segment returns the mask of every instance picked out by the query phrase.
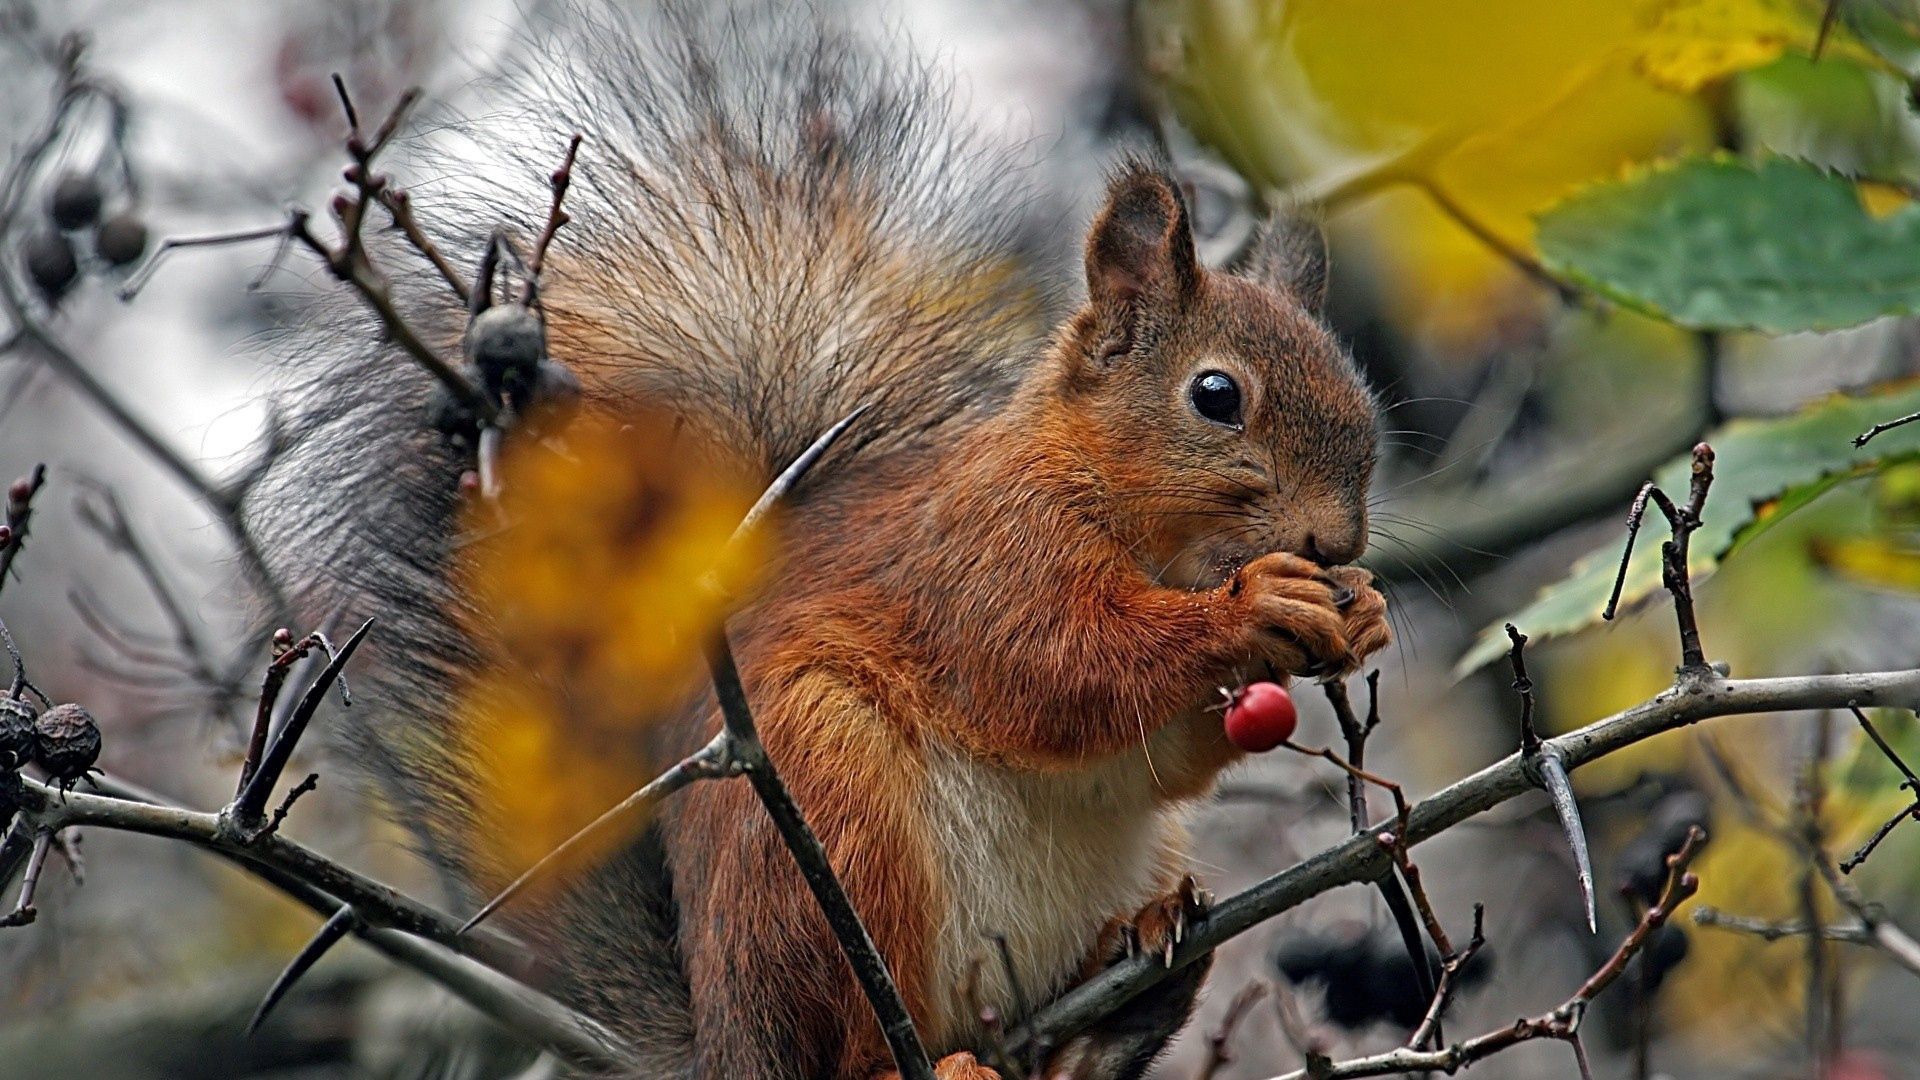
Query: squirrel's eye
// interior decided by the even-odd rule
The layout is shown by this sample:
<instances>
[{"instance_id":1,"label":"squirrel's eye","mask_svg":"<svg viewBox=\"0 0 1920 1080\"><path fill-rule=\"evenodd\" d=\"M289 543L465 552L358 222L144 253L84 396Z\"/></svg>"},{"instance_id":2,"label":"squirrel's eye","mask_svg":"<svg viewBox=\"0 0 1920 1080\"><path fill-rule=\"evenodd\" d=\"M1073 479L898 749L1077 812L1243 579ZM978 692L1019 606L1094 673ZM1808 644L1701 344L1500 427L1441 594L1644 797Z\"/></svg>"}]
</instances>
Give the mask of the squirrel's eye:
<instances>
[{"instance_id":1,"label":"squirrel's eye","mask_svg":"<svg viewBox=\"0 0 1920 1080\"><path fill-rule=\"evenodd\" d=\"M1206 421L1237 428L1242 424L1242 402L1240 388L1232 377L1220 371L1208 371L1195 376L1189 387L1189 397L1194 408Z\"/></svg>"}]
</instances>

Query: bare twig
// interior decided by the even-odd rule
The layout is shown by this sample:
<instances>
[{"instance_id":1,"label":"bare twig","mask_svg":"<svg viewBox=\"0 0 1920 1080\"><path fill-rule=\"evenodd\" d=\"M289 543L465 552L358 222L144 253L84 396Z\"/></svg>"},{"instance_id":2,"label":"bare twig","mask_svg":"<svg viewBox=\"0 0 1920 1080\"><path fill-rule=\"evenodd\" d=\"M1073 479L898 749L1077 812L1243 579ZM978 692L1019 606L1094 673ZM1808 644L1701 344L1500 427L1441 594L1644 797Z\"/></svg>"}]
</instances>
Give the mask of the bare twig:
<instances>
[{"instance_id":1,"label":"bare twig","mask_svg":"<svg viewBox=\"0 0 1920 1080\"><path fill-rule=\"evenodd\" d=\"M1346 747L1346 758L1355 768L1346 777L1351 832L1357 834L1365 830L1368 817L1365 783L1362 778L1367 740L1379 722L1378 699L1378 669L1368 675L1369 705L1366 719L1362 721L1355 713L1344 682L1330 681L1323 683L1323 689L1336 716ZM1409 957L1421 996L1431 998L1437 990L1437 979L1420 932L1420 924L1405 885L1390 872L1376 882Z\"/></svg>"},{"instance_id":2,"label":"bare twig","mask_svg":"<svg viewBox=\"0 0 1920 1080\"><path fill-rule=\"evenodd\" d=\"M1484 905L1476 903L1474 907L1473 929L1469 941L1457 954L1445 957L1437 989L1431 998L1428 1011L1405 1044L1408 1049L1421 1050L1430 1039L1440 1038L1442 1018L1457 986L1460 973L1474 958L1485 945L1484 926Z\"/></svg>"},{"instance_id":3,"label":"bare twig","mask_svg":"<svg viewBox=\"0 0 1920 1080\"><path fill-rule=\"evenodd\" d=\"M236 493L219 485L151 428L44 325L37 306L24 294L13 273L0 272L0 307L14 327L14 341L31 346L40 360L72 385L147 454L206 505L224 527L251 576L275 611L289 611L289 604L240 516ZM75 109L91 99L104 99L114 112L117 126L124 123L125 104L111 90L80 75L76 53L64 69L62 91L43 130L25 146L0 184L0 241L7 240L20 217L21 204Z\"/></svg>"},{"instance_id":4,"label":"bare twig","mask_svg":"<svg viewBox=\"0 0 1920 1080\"><path fill-rule=\"evenodd\" d=\"M1750 935L1771 942L1817 933L1826 940L1857 945L1875 945L1875 939L1865 926L1859 923L1825 923L1814 925L1799 921L1777 922L1731 914L1709 906L1700 906L1693 911L1691 917L1694 925Z\"/></svg>"},{"instance_id":5,"label":"bare twig","mask_svg":"<svg viewBox=\"0 0 1920 1080\"><path fill-rule=\"evenodd\" d=\"M1840 874L1823 851L1817 849L1807 854L1835 898L1856 917L1882 952L1895 962L1916 975L1920 975L1920 943L1885 917L1882 911L1863 897L1850 881Z\"/></svg>"},{"instance_id":6,"label":"bare twig","mask_svg":"<svg viewBox=\"0 0 1920 1080\"><path fill-rule=\"evenodd\" d=\"M1642 487L1629 512L1628 536L1613 588L1602 618L1612 620L1617 611L1634 543L1649 501L1661 511L1671 527L1672 539L1663 543L1661 561L1663 585L1673 597L1682 651L1682 671L1694 672L1706 668L1693 601L1688 561L1691 535L1701 526L1704 506L1713 478L1714 453L1704 441L1693 448L1688 500L1685 506L1677 506L1665 492L1650 482Z\"/></svg>"},{"instance_id":7,"label":"bare twig","mask_svg":"<svg viewBox=\"0 0 1920 1080\"><path fill-rule=\"evenodd\" d=\"M347 662L373 625L374 619L370 617L350 636L307 690L299 705L282 726L249 776L228 811L223 816L241 836L260 829L266 802L289 761L300 738Z\"/></svg>"},{"instance_id":8,"label":"bare twig","mask_svg":"<svg viewBox=\"0 0 1920 1080\"><path fill-rule=\"evenodd\" d=\"M5 537L0 539L0 590L4 589L16 557L24 545L28 534L33 511L32 500L45 483L46 465L37 463L30 472L10 485L5 497L4 516L0 518L0 527L4 527Z\"/></svg>"},{"instance_id":9,"label":"bare twig","mask_svg":"<svg viewBox=\"0 0 1920 1080\"><path fill-rule=\"evenodd\" d=\"M1864 863L1900 822L1911 819L1920 821L1920 779L1884 738L1859 707L1850 705L1849 709L1864 732L1880 751L1900 772L1904 778L1901 788L1914 794L1915 801L1882 824L1868 840L1850 857L1838 865L1842 873L1850 873Z\"/></svg>"},{"instance_id":10,"label":"bare twig","mask_svg":"<svg viewBox=\"0 0 1920 1080\"><path fill-rule=\"evenodd\" d=\"M12 669L7 693L9 697L18 700L24 692L31 692L40 699L43 705L51 705L51 699L32 683L28 676L24 658L18 646L4 622L0 620L0 645L8 656Z\"/></svg>"},{"instance_id":11,"label":"bare twig","mask_svg":"<svg viewBox=\"0 0 1920 1080\"><path fill-rule=\"evenodd\" d=\"M316 789L318 785L319 773L309 773L306 778L290 790L273 812L262 830L262 835L270 835L276 832L289 814L292 807L302 796Z\"/></svg>"},{"instance_id":12,"label":"bare twig","mask_svg":"<svg viewBox=\"0 0 1920 1080\"><path fill-rule=\"evenodd\" d=\"M1804 938L1807 974L1804 990L1804 1036L1806 1056L1814 1076L1826 1076L1830 1064L1827 1055L1829 1029L1840 1021L1827 1011L1830 980L1835 977L1827 943L1818 931L1821 921L1818 899L1818 872L1809 860L1796 885L1802 920L1816 929ZM1820 710L1809 729L1810 747L1798 784L1791 827L1806 851L1814 853L1816 859L1824 859L1825 836L1821 819L1825 801L1824 775L1830 746L1831 710Z\"/></svg>"},{"instance_id":13,"label":"bare twig","mask_svg":"<svg viewBox=\"0 0 1920 1080\"><path fill-rule=\"evenodd\" d=\"M196 247L228 246L275 238L285 241L290 234L290 223L284 222L274 225L192 237L168 237L163 239L153 252L122 284L116 294L123 301L133 300L156 274L161 264L174 250ZM261 277L257 278L255 285L264 280L278 262L278 257L270 260Z\"/></svg>"},{"instance_id":14,"label":"bare twig","mask_svg":"<svg viewBox=\"0 0 1920 1080\"><path fill-rule=\"evenodd\" d=\"M1551 291L1562 304L1571 305L1592 299L1593 295L1577 284L1555 274L1522 248L1500 236L1472 213L1443 186L1427 174L1408 174L1406 181L1427 196L1437 209L1475 239L1534 282Z\"/></svg>"},{"instance_id":15,"label":"bare twig","mask_svg":"<svg viewBox=\"0 0 1920 1080\"><path fill-rule=\"evenodd\" d=\"M1328 748L1308 748L1289 741L1281 744L1291 751L1324 759L1344 771L1350 779L1379 786L1389 793L1396 808L1392 828L1368 833L1363 831L1355 834L1369 836L1391 855L1392 865L1382 869L1382 881L1397 868L1411 898L1412 909L1425 927L1430 938L1443 957L1453 954L1453 946L1424 889L1419 869L1412 859L1405 839L1409 824L1410 807L1399 784L1358 767ZM1409 947L1418 950L1420 959L1413 962L1414 970L1430 969L1424 948L1415 933ZM1420 988L1422 995L1430 998L1437 990L1437 983L1430 978L1422 981ZM1393 893L1388 893L1389 905L1394 903ZM1396 911L1396 921L1407 917ZM1399 898L1403 906L1408 901L1404 895Z\"/></svg>"},{"instance_id":16,"label":"bare twig","mask_svg":"<svg viewBox=\"0 0 1920 1080\"><path fill-rule=\"evenodd\" d=\"M801 871L880 1024L896 1066L904 1080L933 1080L932 1068L917 1031L891 975L832 868L826 854L763 748L731 650L723 630L708 648L709 669L735 757Z\"/></svg>"},{"instance_id":17,"label":"bare twig","mask_svg":"<svg viewBox=\"0 0 1920 1080\"><path fill-rule=\"evenodd\" d=\"M437 271L465 308L471 301L470 288L459 272L424 231L413 211L410 191L390 186L380 190L375 196L388 211L395 226L399 227L410 243Z\"/></svg>"},{"instance_id":18,"label":"bare twig","mask_svg":"<svg viewBox=\"0 0 1920 1080\"><path fill-rule=\"evenodd\" d=\"M1887 431L1895 429L1920 420L1920 411L1885 422L1876 423L1868 429L1853 438L1853 445L1857 448L1863 447L1874 438Z\"/></svg>"},{"instance_id":19,"label":"bare twig","mask_svg":"<svg viewBox=\"0 0 1920 1080\"><path fill-rule=\"evenodd\" d=\"M624 1062L615 1037L598 1023L493 968L482 965L443 946L398 930L355 920L352 934L387 957L428 977L502 1025L594 1075L618 1070ZM317 913L330 918L341 907L338 898L307 883L299 876L271 866L255 865L247 869Z\"/></svg>"},{"instance_id":20,"label":"bare twig","mask_svg":"<svg viewBox=\"0 0 1920 1080\"><path fill-rule=\"evenodd\" d=\"M1561 1040L1574 1048L1582 1075L1589 1075L1580 1039L1581 1025L1593 1001L1618 979L1654 932L1667 921L1675 908L1697 892L1698 882L1687 869L1702 835L1696 829L1678 853L1668 858L1669 872L1658 902L1649 909L1606 962L1558 1007L1544 1014L1515 1021L1512 1025L1437 1050L1419 1051L1404 1047L1388 1052L1341 1062L1309 1061L1308 1067L1275 1080L1337 1080L1428 1071L1454 1072L1521 1043L1542 1038Z\"/></svg>"},{"instance_id":21,"label":"bare twig","mask_svg":"<svg viewBox=\"0 0 1920 1080\"><path fill-rule=\"evenodd\" d=\"M1239 1024L1250 1010L1268 991L1265 983L1251 982L1241 988L1229 1005L1219 1025L1207 1037L1208 1053L1196 1075L1196 1080L1213 1080L1221 1069L1232 1063L1234 1058L1231 1048L1233 1036Z\"/></svg>"},{"instance_id":22,"label":"bare twig","mask_svg":"<svg viewBox=\"0 0 1920 1080\"><path fill-rule=\"evenodd\" d=\"M1645 511L1650 499L1657 498L1663 511L1671 522L1677 515L1668 497L1650 481L1641 486L1631 505L1627 523L1627 537L1609 599L1602 613L1603 620L1610 621L1617 615L1618 607L1636 540L1644 518Z\"/></svg>"},{"instance_id":23,"label":"bare twig","mask_svg":"<svg viewBox=\"0 0 1920 1080\"><path fill-rule=\"evenodd\" d=\"M48 828L41 828L33 834L31 852L28 858L20 892L13 910L0 918L0 929L29 925L38 917L34 902L40 876L52 843L55 830Z\"/></svg>"},{"instance_id":24,"label":"bare twig","mask_svg":"<svg viewBox=\"0 0 1920 1080\"><path fill-rule=\"evenodd\" d=\"M548 249L560 229L570 222L571 218L564 209L564 201L572 179L572 171L584 136L576 132L571 137L561 165L549 176L552 195L547 222L536 240L528 260L522 303L531 304L537 299L540 277Z\"/></svg>"},{"instance_id":25,"label":"bare twig","mask_svg":"<svg viewBox=\"0 0 1920 1080\"><path fill-rule=\"evenodd\" d=\"M1826 0L1811 53L1812 59L1816 61L1821 59L1840 11L1842 0Z\"/></svg>"},{"instance_id":26,"label":"bare twig","mask_svg":"<svg viewBox=\"0 0 1920 1080\"><path fill-rule=\"evenodd\" d=\"M54 829L87 825L186 841L236 863L255 875L297 880L336 899L322 911L330 915L340 903L351 903L369 925L390 927L447 946L515 979L524 976L529 965L524 950L487 934L460 936L455 919L382 883L358 873L276 832L243 840L225 828L219 815L180 808L120 780L101 779L102 795L74 792L63 796L56 788L22 777L24 795L21 820L33 826Z\"/></svg>"},{"instance_id":27,"label":"bare twig","mask_svg":"<svg viewBox=\"0 0 1920 1080\"><path fill-rule=\"evenodd\" d=\"M218 695L223 703L238 689L218 669L211 650L196 629L183 604L174 594L156 558L132 527L118 497L109 487L91 485L98 495L99 505L82 503L79 510L80 519L96 532L111 547L128 556L173 630L178 653L185 660L189 676Z\"/></svg>"},{"instance_id":28,"label":"bare twig","mask_svg":"<svg viewBox=\"0 0 1920 1080\"><path fill-rule=\"evenodd\" d=\"M339 655L325 635L317 630L297 642L293 641L289 632L283 628L275 632L272 639L273 659L268 663L257 702L255 717L235 791L236 800L242 794L258 769L266 750L280 692L293 667L317 648L324 650L331 661ZM338 679L343 705L348 703L346 680L342 674Z\"/></svg>"},{"instance_id":29,"label":"bare twig","mask_svg":"<svg viewBox=\"0 0 1920 1080\"><path fill-rule=\"evenodd\" d=\"M471 379L427 345L398 310L387 279L373 264L366 248L362 231L369 209L389 183L388 178L374 170L375 159L391 140L420 95L416 88L404 92L370 142L361 135L358 113L342 80L335 74L334 84L350 126L346 147L352 162L344 173L355 194L335 196L331 208L341 236L337 246L327 244L313 230L309 214L295 210L288 227L293 240L316 254L334 277L354 289L380 320L385 335L444 385L464 408L490 426L498 417L498 407Z\"/></svg>"}]
</instances>

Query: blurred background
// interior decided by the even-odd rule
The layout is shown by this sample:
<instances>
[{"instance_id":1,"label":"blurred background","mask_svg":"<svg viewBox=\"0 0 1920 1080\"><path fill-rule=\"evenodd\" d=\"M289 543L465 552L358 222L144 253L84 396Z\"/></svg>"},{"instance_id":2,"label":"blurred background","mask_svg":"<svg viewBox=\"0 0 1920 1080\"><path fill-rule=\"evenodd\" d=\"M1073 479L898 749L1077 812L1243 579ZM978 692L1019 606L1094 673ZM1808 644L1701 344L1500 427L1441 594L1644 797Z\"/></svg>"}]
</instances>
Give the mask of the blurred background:
<instances>
[{"instance_id":1,"label":"blurred background","mask_svg":"<svg viewBox=\"0 0 1920 1080\"><path fill-rule=\"evenodd\" d=\"M1370 565L1390 583L1398 643L1379 659L1380 726L1368 764L1422 796L1514 750L1518 717L1498 624L1511 617L1530 633L1544 725L1564 731L1641 701L1671 683L1678 652L1662 596L1600 626L1590 582L1610 575L1637 487L1703 438L1753 449L1725 461L1722 531L1695 556L1707 652L1742 676L1913 666L1920 648L1920 442L1892 437L1867 457L1840 453L1861 424L1919 410L1920 328L1895 286L1880 307L1828 318L1765 310L1720 318L1671 308L1594 250L1590 209L1679 163L1781 159L1853 196L1848 220L1752 218L1760 233L1920 237L1908 204L1920 186L1920 13L1888 0L1616 0L843 0L855 22L953 69L965 118L1032 156L1057 205L1046 243L1076 244L1105 162L1120 146L1163 141L1189 181L1206 256L1231 254L1265 204L1299 206L1323 216L1333 251L1332 319L1387 405ZM459 1006L353 944L337 950L254 1040L238 1032L271 976L316 928L306 911L181 844L89 832L83 888L58 858L47 870L33 927L0 931L0 1076L187 1077L513 1075L526 1061ZM322 206L342 166L334 71L377 116L409 85L456 106L553 4L430 0L263 4L227 0L0 1L0 126L13 158L49 118L62 38L85 35L90 69L127 103L125 139L68 138L53 168L131 170L112 198L161 238L275 224L290 205ZM200 807L225 799L259 675L232 553L217 520L31 341L0 351L0 477L46 463L49 477L0 608L41 687L102 717L106 770ZM1538 795L1499 809L1418 850L1435 906L1458 937L1484 902L1489 960L1449 1015L1448 1032L1469 1035L1557 1005L1604 959L1634 916L1616 889L1657 823L1697 818L1709 826L1698 903L1773 922L1806 918L1800 864L1765 824L1788 813L1810 767L1826 780L1820 819L1834 851L1847 854L1911 798L1843 716L1818 752L1804 717L1731 719L1657 738L1578 772L1600 889L1600 934L1588 934L1566 846ZM1653 964L1602 999L1587 1037L1596 1076L1802 1077L1817 1055L1832 1078L1920 1077L1913 976L1863 948L1765 940L1682 921ZM181 251L129 301L115 272L91 266L47 323L113 401L209 477L236 477L262 452L273 373L262 359L286 309L332 281L302 252L271 265L272 241ZM1338 1057L1399 1044L1393 1005L1412 977L1377 892L1349 888L1317 899L1222 949L1200 1016L1155 1076L1194 1077L1240 988L1271 986L1235 1026L1221 1080L1270 1076L1300 1066L1303 1038ZM1200 870L1218 894L1243 887L1346 835L1344 793L1333 772L1288 754L1244 765L1195 819ZM332 773L287 828L346 863L431 895L434 881ZM1896 919L1919 916L1920 828L1896 830L1853 878ZM1474 1067L1492 1078L1573 1075L1565 1046L1545 1040ZM1302 692L1304 743L1337 741L1319 695ZM1920 760L1911 714L1875 716L1893 746ZM1313 951L1340 941L1378 959L1335 971ZM1645 598L1658 579L1643 559L1629 592ZM1642 228L1628 206L1606 237ZM1875 291L1865 277L1836 281L1851 296Z\"/></svg>"}]
</instances>

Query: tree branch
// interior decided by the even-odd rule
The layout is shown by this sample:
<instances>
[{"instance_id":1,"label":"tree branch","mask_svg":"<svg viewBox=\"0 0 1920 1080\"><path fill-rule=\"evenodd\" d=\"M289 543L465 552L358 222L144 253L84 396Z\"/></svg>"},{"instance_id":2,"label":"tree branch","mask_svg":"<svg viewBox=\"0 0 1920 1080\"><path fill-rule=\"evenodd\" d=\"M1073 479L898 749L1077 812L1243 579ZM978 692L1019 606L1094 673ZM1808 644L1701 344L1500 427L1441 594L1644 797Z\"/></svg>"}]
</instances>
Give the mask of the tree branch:
<instances>
[{"instance_id":1,"label":"tree branch","mask_svg":"<svg viewBox=\"0 0 1920 1080\"><path fill-rule=\"evenodd\" d=\"M1339 886L1369 880L1386 870L1391 856L1379 840L1384 825L1340 843L1219 903L1190 929L1188 938L1174 950L1172 966L1163 966L1158 957L1137 957L1121 962L1052 1002L1009 1038L1016 1053L1038 1035L1057 1043L1208 952L1277 914ZM1920 670L1733 680L1706 669L1687 673L1677 685L1644 703L1542 744L1558 751L1570 770L1658 734L1717 716L1845 707L1847 703L1912 708L1920 704ZM1420 843L1473 816L1534 789L1521 754L1516 752L1412 806L1407 843Z\"/></svg>"}]
</instances>

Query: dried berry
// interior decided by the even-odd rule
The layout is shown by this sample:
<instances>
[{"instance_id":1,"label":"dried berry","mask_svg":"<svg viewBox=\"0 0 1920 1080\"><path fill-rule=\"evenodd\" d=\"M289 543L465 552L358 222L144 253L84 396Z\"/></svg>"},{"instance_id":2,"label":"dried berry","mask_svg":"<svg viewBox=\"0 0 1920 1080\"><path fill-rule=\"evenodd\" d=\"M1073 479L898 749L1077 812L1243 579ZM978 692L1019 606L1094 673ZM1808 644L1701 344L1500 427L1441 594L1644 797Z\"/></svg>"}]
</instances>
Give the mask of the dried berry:
<instances>
[{"instance_id":1,"label":"dried berry","mask_svg":"<svg viewBox=\"0 0 1920 1080\"><path fill-rule=\"evenodd\" d=\"M9 697L0 698L0 773L9 773L24 764L33 756L36 740L36 712L27 702Z\"/></svg>"},{"instance_id":2,"label":"dried berry","mask_svg":"<svg viewBox=\"0 0 1920 1080\"><path fill-rule=\"evenodd\" d=\"M87 773L98 759L101 749L101 735L95 720L85 708L77 704L69 703L55 706L42 713L38 720L35 761L54 780L68 787Z\"/></svg>"},{"instance_id":3,"label":"dried berry","mask_svg":"<svg viewBox=\"0 0 1920 1080\"><path fill-rule=\"evenodd\" d=\"M545 329L538 316L527 307L519 304L503 304L485 310L473 318L468 327L466 343L468 358L480 372L487 389L500 399L521 398L531 390L537 376L537 369L546 352Z\"/></svg>"},{"instance_id":4,"label":"dried berry","mask_svg":"<svg viewBox=\"0 0 1920 1080\"><path fill-rule=\"evenodd\" d=\"M1622 892L1646 905L1656 904L1668 875L1667 858L1680 850L1692 829L1706 831L1710 816L1710 804L1704 793L1690 789L1682 789L1664 796L1649 815L1648 827L1622 847L1617 860Z\"/></svg>"},{"instance_id":5,"label":"dried berry","mask_svg":"<svg viewBox=\"0 0 1920 1080\"><path fill-rule=\"evenodd\" d=\"M1273 962L1287 980L1298 985L1317 981L1324 987L1327 1019L1352 1032L1362 1030L1378 1022L1389 1021L1409 1030L1419 1024L1431 1002L1420 991L1410 955L1396 934L1368 933L1358 936L1306 929L1284 935L1273 954ZM1492 955L1483 949L1458 972L1456 989L1469 989L1485 981L1492 971ZM1428 949L1428 961L1436 971L1441 963L1432 948Z\"/></svg>"},{"instance_id":6,"label":"dried berry","mask_svg":"<svg viewBox=\"0 0 1920 1080\"><path fill-rule=\"evenodd\" d=\"M1640 962L1644 969L1648 993L1656 992L1671 971L1685 960L1690 951L1690 939L1682 928L1667 922L1650 933L1640 955Z\"/></svg>"},{"instance_id":7,"label":"dried berry","mask_svg":"<svg viewBox=\"0 0 1920 1080\"><path fill-rule=\"evenodd\" d=\"M577 377L568 367L550 359L543 359L537 366L531 392L526 401L514 400L515 408L538 434L562 428L577 411L585 393Z\"/></svg>"},{"instance_id":8,"label":"dried berry","mask_svg":"<svg viewBox=\"0 0 1920 1080\"><path fill-rule=\"evenodd\" d=\"M18 774L11 771L0 771L0 835L4 835L16 811L24 805L26 790Z\"/></svg>"},{"instance_id":9,"label":"dried berry","mask_svg":"<svg viewBox=\"0 0 1920 1080\"><path fill-rule=\"evenodd\" d=\"M50 195L49 210L53 221L62 229L71 231L85 228L92 225L98 220L103 202L103 194L97 181L89 175L78 173L67 173L56 182Z\"/></svg>"},{"instance_id":10,"label":"dried berry","mask_svg":"<svg viewBox=\"0 0 1920 1080\"><path fill-rule=\"evenodd\" d=\"M148 242L148 231L142 220L130 211L113 215L102 222L95 236L95 250L101 259L115 266L125 266L138 260L145 252Z\"/></svg>"},{"instance_id":11,"label":"dried berry","mask_svg":"<svg viewBox=\"0 0 1920 1080\"><path fill-rule=\"evenodd\" d=\"M438 432L456 446L472 446L477 443L480 425L478 416L444 384L436 381L429 392L426 407L426 419L429 427ZM479 383L481 379L478 370L470 366L462 372L473 383Z\"/></svg>"},{"instance_id":12,"label":"dried berry","mask_svg":"<svg viewBox=\"0 0 1920 1080\"><path fill-rule=\"evenodd\" d=\"M72 244L65 235L49 230L31 233L22 243L22 257L26 273L47 302L54 303L72 286L78 275L77 257Z\"/></svg>"},{"instance_id":13,"label":"dried berry","mask_svg":"<svg viewBox=\"0 0 1920 1080\"><path fill-rule=\"evenodd\" d=\"M10 508L18 508L26 506L32 497L34 490L34 484L32 478L27 476L17 478L8 485L7 496Z\"/></svg>"},{"instance_id":14,"label":"dried berry","mask_svg":"<svg viewBox=\"0 0 1920 1080\"><path fill-rule=\"evenodd\" d=\"M1226 736L1237 748L1254 753L1266 752L1289 740L1297 727L1297 710L1289 692L1276 683L1261 681L1249 684L1235 694L1225 713L1224 722Z\"/></svg>"}]
</instances>

